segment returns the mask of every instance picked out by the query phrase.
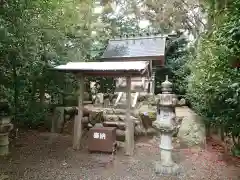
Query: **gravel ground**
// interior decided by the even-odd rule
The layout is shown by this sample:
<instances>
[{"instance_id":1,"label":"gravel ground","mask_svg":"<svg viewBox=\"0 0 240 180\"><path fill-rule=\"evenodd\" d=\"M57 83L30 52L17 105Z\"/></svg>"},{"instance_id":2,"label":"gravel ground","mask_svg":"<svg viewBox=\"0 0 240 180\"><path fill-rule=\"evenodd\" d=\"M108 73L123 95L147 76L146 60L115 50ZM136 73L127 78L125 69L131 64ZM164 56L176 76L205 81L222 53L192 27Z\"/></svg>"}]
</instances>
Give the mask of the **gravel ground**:
<instances>
[{"instance_id":1,"label":"gravel ground","mask_svg":"<svg viewBox=\"0 0 240 180\"><path fill-rule=\"evenodd\" d=\"M156 176L153 170L153 165L154 161L159 159L159 151L155 141L147 139L143 139L136 143L136 151L133 157L124 156L123 150L119 149L114 157L108 154L103 154L89 153L85 147L80 151L75 151L71 149L72 141L72 137L68 135L60 135L48 133L42 133L34 131L31 131L22 133L17 141L12 143L11 153L8 157L0 158L0 180L1 180L1 174L11 180L147 180L154 179L169 180L174 179L194 180L203 179L210 180L240 180L240 161L233 159L223 154L221 147L216 147L216 144L212 143L204 150L198 148L188 149L181 149L181 146L175 143L176 149L173 154L173 158L182 168L182 174L178 177L164 177Z\"/></svg>"}]
</instances>

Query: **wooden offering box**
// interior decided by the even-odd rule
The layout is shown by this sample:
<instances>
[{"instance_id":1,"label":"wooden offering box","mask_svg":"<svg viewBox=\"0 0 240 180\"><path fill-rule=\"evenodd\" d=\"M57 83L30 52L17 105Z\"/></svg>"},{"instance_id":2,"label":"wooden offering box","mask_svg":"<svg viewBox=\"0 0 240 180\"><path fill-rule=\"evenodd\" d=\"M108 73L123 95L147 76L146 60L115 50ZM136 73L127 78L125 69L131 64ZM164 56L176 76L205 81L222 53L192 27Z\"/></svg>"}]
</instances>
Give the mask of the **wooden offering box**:
<instances>
[{"instance_id":1,"label":"wooden offering box","mask_svg":"<svg viewBox=\"0 0 240 180\"><path fill-rule=\"evenodd\" d=\"M88 141L88 150L91 152L106 152L111 153L115 151L116 145L116 127L94 127L89 130Z\"/></svg>"}]
</instances>

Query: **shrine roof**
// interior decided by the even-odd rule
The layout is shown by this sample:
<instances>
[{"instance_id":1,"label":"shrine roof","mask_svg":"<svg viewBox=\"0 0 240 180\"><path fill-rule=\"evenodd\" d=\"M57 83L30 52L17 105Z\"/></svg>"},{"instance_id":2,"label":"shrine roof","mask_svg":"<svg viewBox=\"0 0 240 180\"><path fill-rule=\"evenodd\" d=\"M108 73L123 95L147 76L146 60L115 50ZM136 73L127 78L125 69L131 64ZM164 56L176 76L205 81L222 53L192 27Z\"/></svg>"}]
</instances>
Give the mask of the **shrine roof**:
<instances>
[{"instance_id":1,"label":"shrine roof","mask_svg":"<svg viewBox=\"0 0 240 180\"><path fill-rule=\"evenodd\" d=\"M85 73L87 75L107 75L108 73L113 76L117 76L121 75L124 76L123 72L124 73L128 73L138 75L143 75L148 69L148 65L149 63L145 61L132 61L128 62L124 61L126 62L70 62L64 65L61 65L54 68L56 70L71 72L81 73Z\"/></svg>"},{"instance_id":2,"label":"shrine roof","mask_svg":"<svg viewBox=\"0 0 240 180\"><path fill-rule=\"evenodd\" d=\"M102 59L127 58L131 58L144 57L148 58L155 57L159 57L164 56L165 52L166 37L160 36L150 36L148 37L135 37L125 38L113 39L109 40L109 43L104 53L103 54Z\"/></svg>"}]
</instances>

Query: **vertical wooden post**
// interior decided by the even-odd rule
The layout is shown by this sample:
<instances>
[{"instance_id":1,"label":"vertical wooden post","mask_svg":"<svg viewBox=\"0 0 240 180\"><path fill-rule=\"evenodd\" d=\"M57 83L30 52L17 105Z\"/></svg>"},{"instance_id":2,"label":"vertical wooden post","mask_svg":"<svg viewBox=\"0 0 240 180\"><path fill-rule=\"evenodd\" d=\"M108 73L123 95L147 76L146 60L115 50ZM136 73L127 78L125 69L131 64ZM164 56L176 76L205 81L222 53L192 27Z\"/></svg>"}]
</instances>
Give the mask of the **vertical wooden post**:
<instances>
[{"instance_id":1,"label":"vertical wooden post","mask_svg":"<svg viewBox=\"0 0 240 180\"><path fill-rule=\"evenodd\" d=\"M78 150L80 149L80 144L82 133L82 124L83 110L83 106L84 90L84 77L82 73L79 78L80 82L79 81L80 88L79 92L78 105L78 114L79 115L75 116L74 123L74 130L73 145L73 149Z\"/></svg>"},{"instance_id":2,"label":"vertical wooden post","mask_svg":"<svg viewBox=\"0 0 240 180\"><path fill-rule=\"evenodd\" d=\"M152 77L151 78L152 80L151 93L153 96L155 93L155 74L156 74L155 70L156 69L152 70Z\"/></svg>"},{"instance_id":3,"label":"vertical wooden post","mask_svg":"<svg viewBox=\"0 0 240 180\"><path fill-rule=\"evenodd\" d=\"M154 95L155 91L154 93L155 89L155 69L153 69L153 65L151 60L149 65L150 67L150 76L151 74L150 81L150 87L149 92Z\"/></svg>"},{"instance_id":4,"label":"vertical wooden post","mask_svg":"<svg viewBox=\"0 0 240 180\"><path fill-rule=\"evenodd\" d=\"M131 76L127 76L126 82L127 80L126 93L126 101L127 105L125 123L126 123L125 140L125 147L126 155L133 155L134 149L134 122L131 118L130 114L131 110Z\"/></svg>"}]
</instances>

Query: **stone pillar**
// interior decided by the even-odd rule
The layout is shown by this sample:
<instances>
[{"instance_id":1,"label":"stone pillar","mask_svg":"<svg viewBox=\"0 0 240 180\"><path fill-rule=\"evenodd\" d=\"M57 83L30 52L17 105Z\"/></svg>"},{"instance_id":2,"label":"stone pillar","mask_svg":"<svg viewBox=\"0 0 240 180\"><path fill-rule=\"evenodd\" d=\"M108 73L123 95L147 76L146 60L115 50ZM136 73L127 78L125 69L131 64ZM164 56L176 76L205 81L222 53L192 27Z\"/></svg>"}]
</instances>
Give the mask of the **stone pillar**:
<instances>
[{"instance_id":1,"label":"stone pillar","mask_svg":"<svg viewBox=\"0 0 240 180\"><path fill-rule=\"evenodd\" d=\"M155 171L157 174L164 175L178 175L180 171L179 166L175 163L173 162L172 157L172 148L173 150L172 141L172 136L175 129L175 122L176 116L175 111L176 99L174 94L172 94L172 83L168 81L168 76L166 76L166 80L162 83L162 94L159 95L159 99L157 107L157 120L153 122L153 127L157 130L160 135L160 140L159 145L161 153L160 161L155 163Z\"/></svg>"},{"instance_id":2,"label":"stone pillar","mask_svg":"<svg viewBox=\"0 0 240 180\"><path fill-rule=\"evenodd\" d=\"M13 126L10 121L10 117L0 117L0 156L3 156L8 154L9 152L9 133L13 128Z\"/></svg>"}]
</instances>

